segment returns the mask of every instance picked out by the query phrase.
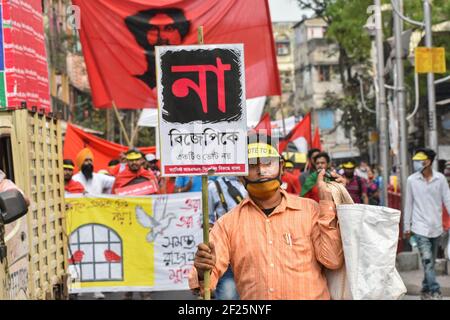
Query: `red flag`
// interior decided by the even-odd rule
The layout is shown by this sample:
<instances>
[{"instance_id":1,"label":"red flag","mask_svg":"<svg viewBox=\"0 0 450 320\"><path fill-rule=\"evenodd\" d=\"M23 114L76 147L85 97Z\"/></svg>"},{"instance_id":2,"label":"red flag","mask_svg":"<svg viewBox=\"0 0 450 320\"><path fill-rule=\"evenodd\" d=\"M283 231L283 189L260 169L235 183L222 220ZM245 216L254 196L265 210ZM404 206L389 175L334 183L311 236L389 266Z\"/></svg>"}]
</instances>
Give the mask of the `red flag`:
<instances>
[{"instance_id":1,"label":"red flag","mask_svg":"<svg viewBox=\"0 0 450 320\"><path fill-rule=\"evenodd\" d=\"M271 124L270 117L269 113L265 113L258 124L255 126L254 130L257 131L262 130L266 130L268 136L269 135L270 137L271 133Z\"/></svg>"},{"instance_id":2,"label":"red flag","mask_svg":"<svg viewBox=\"0 0 450 320\"><path fill-rule=\"evenodd\" d=\"M293 142L296 146L299 152L306 153L308 149L311 144L311 117L309 112L303 119L303 120L296 125L286 137L286 138L280 141L279 148L279 152L283 152L286 148L289 142Z\"/></svg>"},{"instance_id":3,"label":"red flag","mask_svg":"<svg viewBox=\"0 0 450 320\"><path fill-rule=\"evenodd\" d=\"M81 16L80 36L92 91L94 105L99 108L109 108L114 100L118 108L138 109L156 107L156 84L154 47L158 45L182 45L197 44L197 30L199 26L204 26L204 39L206 44L244 43L245 52L246 82L246 98L281 94L270 15L267 0L191 0L187 1L161 0L146 1L142 0L72 0L80 8Z\"/></svg>"},{"instance_id":4,"label":"red flag","mask_svg":"<svg viewBox=\"0 0 450 320\"><path fill-rule=\"evenodd\" d=\"M125 146L107 141L96 136L89 134L78 128L70 124L68 124L64 142L64 148L63 153L64 159L70 159L75 160L77 155L83 148L88 147L93 152L94 158L94 170L97 171L103 169L107 169L109 161L114 159L118 159L121 152L126 152L129 148ZM151 153L156 154L156 147L146 147L144 148L139 148L144 154ZM76 171L80 169L76 167Z\"/></svg>"},{"instance_id":5,"label":"red flag","mask_svg":"<svg viewBox=\"0 0 450 320\"><path fill-rule=\"evenodd\" d=\"M317 127L316 126L314 136L312 142L312 148L316 148L320 150L322 150L321 142L320 137L319 128Z\"/></svg>"}]
</instances>

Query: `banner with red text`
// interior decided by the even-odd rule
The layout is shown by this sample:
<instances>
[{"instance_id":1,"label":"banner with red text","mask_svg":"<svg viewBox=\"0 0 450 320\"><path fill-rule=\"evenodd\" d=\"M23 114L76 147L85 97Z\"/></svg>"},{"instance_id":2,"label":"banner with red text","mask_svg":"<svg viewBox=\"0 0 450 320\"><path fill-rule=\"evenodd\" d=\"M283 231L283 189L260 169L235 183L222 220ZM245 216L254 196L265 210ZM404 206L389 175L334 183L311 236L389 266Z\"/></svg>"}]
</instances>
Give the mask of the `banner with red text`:
<instances>
[{"instance_id":1,"label":"banner with red text","mask_svg":"<svg viewBox=\"0 0 450 320\"><path fill-rule=\"evenodd\" d=\"M0 5L0 109L17 109L24 102L30 110L34 106L46 112L51 111L47 59L45 43L41 0L1 0Z\"/></svg>"},{"instance_id":2,"label":"banner with red text","mask_svg":"<svg viewBox=\"0 0 450 320\"><path fill-rule=\"evenodd\" d=\"M231 45L171 46L156 47L158 74L159 131L161 142L161 167L163 176L194 175L206 175L212 169L216 175L247 175L247 127L245 97L245 74L243 45L233 44Z\"/></svg>"}]
</instances>

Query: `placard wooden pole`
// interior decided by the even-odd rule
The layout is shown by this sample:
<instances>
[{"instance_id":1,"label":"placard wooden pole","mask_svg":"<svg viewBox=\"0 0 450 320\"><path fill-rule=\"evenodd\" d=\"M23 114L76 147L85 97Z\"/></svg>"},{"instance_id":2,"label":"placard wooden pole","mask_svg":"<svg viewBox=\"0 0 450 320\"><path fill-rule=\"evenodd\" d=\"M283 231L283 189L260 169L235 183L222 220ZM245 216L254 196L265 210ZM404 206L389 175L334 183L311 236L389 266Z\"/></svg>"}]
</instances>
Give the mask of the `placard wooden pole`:
<instances>
[{"instance_id":1,"label":"placard wooden pole","mask_svg":"<svg viewBox=\"0 0 450 320\"><path fill-rule=\"evenodd\" d=\"M114 101L112 101L112 105L116 115L116 117L120 125L120 127L123 133L129 147L132 147L132 144L130 140L127 132L121 119L116 105Z\"/></svg>"},{"instance_id":2,"label":"placard wooden pole","mask_svg":"<svg viewBox=\"0 0 450 320\"><path fill-rule=\"evenodd\" d=\"M209 246L209 221L208 198L208 175L202 175L202 199L203 221L203 242ZM210 279L210 271L205 271L203 276L204 280L204 300L211 300ZM198 44L204 44L203 29L203 25L198 28Z\"/></svg>"},{"instance_id":3,"label":"placard wooden pole","mask_svg":"<svg viewBox=\"0 0 450 320\"><path fill-rule=\"evenodd\" d=\"M131 142L132 146L135 146L135 143L136 137L138 133L139 129L139 124L138 126L140 117L141 113L142 115L142 110L141 112L137 118L137 119L134 130L133 131L131 137Z\"/></svg>"},{"instance_id":4,"label":"placard wooden pole","mask_svg":"<svg viewBox=\"0 0 450 320\"><path fill-rule=\"evenodd\" d=\"M209 246L209 224L208 201L208 176L203 174L202 179L202 198L203 220L203 242ZM204 299L209 301L211 297L210 284L210 271L204 271Z\"/></svg>"}]
</instances>

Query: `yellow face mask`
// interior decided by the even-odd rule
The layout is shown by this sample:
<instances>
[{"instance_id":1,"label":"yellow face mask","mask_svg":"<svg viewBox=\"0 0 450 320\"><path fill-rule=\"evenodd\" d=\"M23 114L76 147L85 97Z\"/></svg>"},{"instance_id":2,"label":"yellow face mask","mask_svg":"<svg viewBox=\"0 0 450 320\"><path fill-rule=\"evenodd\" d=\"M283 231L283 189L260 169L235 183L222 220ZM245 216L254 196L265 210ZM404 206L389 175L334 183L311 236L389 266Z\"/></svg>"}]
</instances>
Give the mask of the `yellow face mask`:
<instances>
[{"instance_id":1,"label":"yellow face mask","mask_svg":"<svg viewBox=\"0 0 450 320\"><path fill-rule=\"evenodd\" d=\"M269 198L277 191L281 184L281 183L278 177L270 180L259 182L247 182L246 184L246 188L249 194L254 197L258 199L265 199Z\"/></svg>"},{"instance_id":2,"label":"yellow face mask","mask_svg":"<svg viewBox=\"0 0 450 320\"><path fill-rule=\"evenodd\" d=\"M272 196L278 189L281 185L281 167L279 161L276 168L271 166L264 169L265 173L264 175L272 176L272 178L261 178L257 180L253 181L246 178L244 178L246 188L249 194L255 198L260 199L266 199ZM273 175L275 172L277 176L273 177Z\"/></svg>"}]
</instances>

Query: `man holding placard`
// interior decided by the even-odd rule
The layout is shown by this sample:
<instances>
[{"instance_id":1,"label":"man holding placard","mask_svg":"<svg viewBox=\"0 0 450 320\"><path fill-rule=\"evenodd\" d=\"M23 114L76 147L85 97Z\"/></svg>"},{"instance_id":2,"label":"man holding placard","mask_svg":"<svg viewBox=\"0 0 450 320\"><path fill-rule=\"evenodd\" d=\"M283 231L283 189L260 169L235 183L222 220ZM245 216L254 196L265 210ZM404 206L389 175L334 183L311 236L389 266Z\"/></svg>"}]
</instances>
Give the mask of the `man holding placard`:
<instances>
[{"instance_id":1,"label":"man holding placard","mask_svg":"<svg viewBox=\"0 0 450 320\"><path fill-rule=\"evenodd\" d=\"M339 229L337 223L336 211L332 196L323 179L325 171L319 173L318 182L320 204L312 200L290 195L280 188L283 162L276 148L272 144L270 138L256 133L256 137L249 136L248 154L249 162L249 175L242 179L249 195L241 204L218 220L211 231L209 245L199 244L189 281L191 289L203 289L203 276L206 270L211 272L211 290L214 286L231 263L240 299L330 299L323 267L330 269L339 269L343 262L343 252ZM338 182L342 182L342 178L332 172Z\"/></svg>"}]
</instances>

